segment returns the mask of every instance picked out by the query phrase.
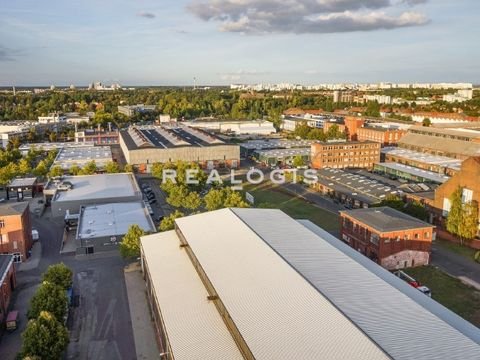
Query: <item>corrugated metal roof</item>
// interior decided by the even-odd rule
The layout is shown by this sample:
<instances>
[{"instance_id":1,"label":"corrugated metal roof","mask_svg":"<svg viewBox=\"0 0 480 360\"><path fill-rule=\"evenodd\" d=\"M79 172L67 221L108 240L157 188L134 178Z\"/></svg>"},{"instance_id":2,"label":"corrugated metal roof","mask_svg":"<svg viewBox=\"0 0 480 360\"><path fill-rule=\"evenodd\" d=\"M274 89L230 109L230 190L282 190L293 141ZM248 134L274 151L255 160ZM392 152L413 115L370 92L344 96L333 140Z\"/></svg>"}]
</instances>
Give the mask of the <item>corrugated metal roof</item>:
<instances>
[{"instance_id":1,"label":"corrugated metal roof","mask_svg":"<svg viewBox=\"0 0 480 360\"><path fill-rule=\"evenodd\" d=\"M164 322L173 355L176 360L208 359L218 360L233 359L244 359L216 309L214 303L207 300L208 293L201 281L186 252L179 247L179 239L174 231L142 237L141 241L144 254Z\"/></svg>"},{"instance_id":2,"label":"corrugated metal roof","mask_svg":"<svg viewBox=\"0 0 480 360\"><path fill-rule=\"evenodd\" d=\"M280 257L229 209L226 209L175 220L178 226L243 338L256 359L305 359L388 359L387 355L353 323L349 320L286 262ZM277 223L263 223L270 232L275 230ZM314 235L292 219L296 227ZM252 211L252 215L256 214L262 217L265 214Z\"/></svg>"},{"instance_id":3,"label":"corrugated metal roof","mask_svg":"<svg viewBox=\"0 0 480 360\"><path fill-rule=\"evenodd\" d=\"M422 294L417 294L425 297L422 305L397 287L391 285L382 278L329 243L279 210L236 209L232 210L255 232L320 292L358 326L388 354L395 359L407 360L414 359L426 360L447 359L479 359L480 347L477 342L480 333L449 311ZM409 291L418 291L413 288Z\"/></svg>"}]
</instances>

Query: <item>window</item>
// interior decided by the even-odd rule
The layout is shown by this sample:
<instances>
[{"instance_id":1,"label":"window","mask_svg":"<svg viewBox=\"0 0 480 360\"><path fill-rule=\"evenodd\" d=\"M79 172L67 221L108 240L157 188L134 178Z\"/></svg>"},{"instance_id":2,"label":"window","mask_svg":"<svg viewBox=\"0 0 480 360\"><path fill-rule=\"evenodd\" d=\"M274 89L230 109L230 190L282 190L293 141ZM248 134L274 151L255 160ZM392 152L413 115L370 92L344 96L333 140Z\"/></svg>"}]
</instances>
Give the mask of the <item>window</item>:
<instances>
[{"instance_id":1,"label":"window","mask_svg":"<svg viewBox=\"0 0 480 360\"><path fill-rule=\"evenodd\" d=\"M444 198L443 203L443 210L442 214L445 218L447 216L450 211L451 207L451 203L449 199L448 198Z\"/></svg>"},{"instance_id":2,"label":"window","mask_svg":"<svg viewBox=\"0 0 480 360\"><path fill-rule=\"evenodd\" d=\"M471 202L473 198L473 191L466 188L464 188L462 194L462 202L463 204Z\"/></svg>"},{"instance_id":3,"label":"window","mask_svg":"<svg viewBox=\"0 0 480 360\"><path fill-rule=\"evenodd\" d=\"M370 238L370 242L378 246L379 242L379 238L378 234L371 234Z\"/></svg>"},{"instance_id":4,"label":"window","mask_svg":"<svg viewBox=\"0 0 480 360\"><path fill-rule=\"evenodd\" d=\"M0 228L4 228L5 226L5 220L1 219L0 220Z\"/></svg>"},{"instance_id":5,"label":"window","mask_svg":"<svg viewBox=\"0 0 480 360\"><path fill-rule=\"evenodd\" d=\"M428 240L429 236L429 232L425 232L424 234L424 238L427 238Z\"/></svg>"},{"instance_id":6,"label":"window","mask_svg":"<svg viewBox=\"0 0 480 360\"><path fill-rule=\"evenodd\" d=\"M415 239L419 239L419 234L417 233L415 233L414 236Z\"/></svg>"},{"instance_id":7,"label":"window","mask_svg":"<svg viewBox=\"0 0 480 360\"><path fill-rule=\"evenodd\" d=\"M390 243L390 239L388 238L387 237L384 241L385 245L386 244Z\"/></svg>"}]
</instances>

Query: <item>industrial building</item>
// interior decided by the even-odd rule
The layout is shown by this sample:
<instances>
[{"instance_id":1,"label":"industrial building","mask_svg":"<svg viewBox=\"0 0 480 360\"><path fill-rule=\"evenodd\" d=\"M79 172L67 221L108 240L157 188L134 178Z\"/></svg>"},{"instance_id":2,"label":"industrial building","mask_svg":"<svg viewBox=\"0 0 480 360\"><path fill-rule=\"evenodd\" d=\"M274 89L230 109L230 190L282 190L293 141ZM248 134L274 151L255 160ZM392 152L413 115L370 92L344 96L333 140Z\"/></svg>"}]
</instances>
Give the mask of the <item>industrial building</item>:
<instances>
[{"instance_id":1,"label":"industrial building","mask_svg":"<svg viewBox=\"0 0 480 360\"><path fill-rule=\"evenodd\" d=\"M55 217L64 217L67 213L74 214L79 214L81 206L142 201L142 194L133 174L129 173L123 174L104 174L81 176L65 176L59 180L49 180L44 189L45 202L51 204L52 214Z\"/></svg>"},{"instance_id":2,"label":"industrial building","mask_svg":"<svg viewBox=\"0 0 480 360\"><path fill-rule=\"evenodd\" d=\"M312 140L299 140L277 139L268 139L264 140L252 140L244 142L240 144L240 150L242 158L245 158L253 155L257 151L269 150L280 149L308 148L315 142Z\"/></svg>"},{"instance_id":3,"label":"industrial building","mask_svg":"<svg viewBox=\"0 0 480 360\"><path fill-rule=\"evenodd\" d=\"M380 143L382 146L390 146L397 145L399 141L406 132L405 130L399 129L391 129L380 126L373 126L375 125L369 125L361 127L357 129L356 138L359 141L372 141Z\"/></svg>"},{"instance_id":4,"label":"industrial building","mask_svg":"<svg viewBox=\"0 0 480 360\"><path fill-rule=\"evenodd\" d=\"M399 163L391 162L385 162L383 163L376 163L374 166L374 172L385 175L391 177L402 179L409 181L424 183L432 183L441 184L445 182L450 178L449 176L426 170L419 168L413 167Z\"/></svg>"},{"instance_id":5,"label":"industrial building","mask_svg":"<svg viewBox=\"0 0 480 360\"><path fill-rule=\"evenodd\" d=\"M387 147L381 149L381 159L387 162L393 162L440 174L444 174L448 176L451 176L459 171L463 160L438 155L434 155L413 150L396 147Z\"/></svg>"},{"instance_id":6,"label":"industrial building","mask_svg":"<svg viewBox=\"0 0 480 360\"><path fill-rule=\"evenodd\" d=\"M380 143L368 141L369 142L359 142L355 141L351 142L343 141L331 141L327 142L315 142L311 147L311 157L312 167L316 169L331 168L337 169L350 168L364 168L373 169L374 164L380 161Z\"/></svg>"},{"instance_id":7,"label":"industrial building","mask_svg":"<svg viewBox=\"0 0 480 360\"><path fill-rule=\"evenodd\" d=\"M388 207L376 207L365 209L358 209L346 211L340 211L341 221L341 239L353 248L389 270L393 270L410 267L428 265L430 260L431 244L435 237L435 227L425 222Z\"/></svg>"},{"instance_id":8,"label":"industrial building","mask_svg":"<svg viewBox=\"0 0 480 360\"><path fill-rule=\"evenodd\" d=\"M311 149L309 148L292 148L290 149L285 149L263 150L256 150L253 155L256 160L261 163L268 166L292 166L295 158L299 157L303 160L303 164L307 165L310 163Z\"/></svg>"},{"instance_id":9,"label":"industrial building","mask_svg":"<svg viewBox=\"0 0 480 360\"><path fill-rule=\"evenodd\" d=\"M436 185L420 183L421 184L411 184L404 183L381 176L376 175L362 170L325 168L316 171L318 181L310 187L330 197L349 208L366 208L378 204L388 196L393 195L403 198L412 194L428 196L433 198Z\"/></svg>"},{"instance_id":10,"label":"industrial building","mask_svg":"<svg viewBox=\"0 0 480 360\"><path fill-rule=\"evenodd\" d=\"M356 251L308 221L296 221L279 210L255 209L224 209L175 220L175 230L141 237L141 261L146 281L147 295L161 348L160 352L165 359L277 359L362 359L435 360L439 358L464 360L477 359L480 351L480 330Z\"/></svg>"},{"instance_id":11,"label":"industrial building","mask_svg":"<svg viewBox=\"0 0 480 360\"><path fill-rule=\"evenodd\" d=\"M79 218L76 236L78 254L92 254L101 251L110 251L116 248L128 230L131 225L137 225L147 233L155 232L156 228L146 208L144 202L127 202L82 206L80 210Z\"/></svg>"},{"instance_id":12,"label":"industrial building","mask_svg":"<svg viewBox=\"0 0 480 360\"><path fill-rule=\"evenodd\" d=\"M74 164L80 168L82 168L87 164L94 161L98 169L102 171L106 164L112 161L112 152L110 146L89 146L82 145L78 146L71 146L60 148L55 160L51 167L60 166L64 171L68 171Z\"/></svg>"},{"instance_id":13,"label":"industrial building","mask_svg":"<svg viewBox=\"0 0 480 360\"><path fill-rule=\"evenodd\" d=\"M461 160L465 159L472 156L480 156L480 132L472 129L457 129L416 126L410 128L406 134L398 141L398 146L402 148L430 154L444 156Z\"/></svg>"},{"instance_id":14,"label":"industrial building","mask_svg":"<svg viewBox=\"0 0 480 360\"><path fill-rule=\"evenodd\" d=\"M169 126L135 126L120 132L120 145L124 155L128 163L136 167L139 172L149 172L152 164L157 163L175 162L180 160L199 163L204 168L210 169L221 167L237 168L240 164L240 150L238 145L234 144L228 144L214 136L204 131L177 124Z\"/></svg>"},{"instance_id":15,"label":"industrial building","mask_svg":"<svg viewBox=\"0 0 480 360\"><path fill-rule=\"evenodd\" d=\"M194 128L198 128L210 131L222 133L232 133L238 135L246 134L257 135L268 135L276 133L276 130L272 122L264 120L240 121L241 120L235 121L205 120L196 120L185 123L188 126Z\"/></svg>"},{"instance_id":16,"label":"industrial building","mask_svg":"<svg viewBox=\"0 0 480 360\"><path fill-rule=\"evenodd\" d=\"M31 178L18 178L12 179L8 185L7 184L6 191L7 199L11 200L13 199L17 201L22 201L30 199L34 197L37 190L37 180L36 176Z\"/></svg>"}]
</instances>

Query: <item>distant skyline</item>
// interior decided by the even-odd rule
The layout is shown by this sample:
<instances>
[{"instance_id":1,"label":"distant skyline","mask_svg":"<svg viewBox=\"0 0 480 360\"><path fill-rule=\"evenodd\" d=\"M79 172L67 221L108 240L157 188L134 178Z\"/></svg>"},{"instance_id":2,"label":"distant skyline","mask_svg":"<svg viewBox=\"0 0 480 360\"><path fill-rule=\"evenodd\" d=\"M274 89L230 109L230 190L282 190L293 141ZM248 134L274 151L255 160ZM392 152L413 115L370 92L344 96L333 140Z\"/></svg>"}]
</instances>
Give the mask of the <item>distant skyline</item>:
<instances>
[{"instance_id":1,"label":"distant skyline","mask_svg":"<svg viewBox=\"0 0 480 360\"><path fill-rule=\"evenodd\" d=\"M28 0L16 1L0 0L0 86L85 85L94 81L127 85L193 85L193 77L202 85L227 85L231 83L293 83L306 84L353 82L363 83L390 82L469 82L480 85L480 50L478 46L480 2L473 0L290 0L96 0L71 1L49 0L42 1Z\"/></svg>"}]
</instances>

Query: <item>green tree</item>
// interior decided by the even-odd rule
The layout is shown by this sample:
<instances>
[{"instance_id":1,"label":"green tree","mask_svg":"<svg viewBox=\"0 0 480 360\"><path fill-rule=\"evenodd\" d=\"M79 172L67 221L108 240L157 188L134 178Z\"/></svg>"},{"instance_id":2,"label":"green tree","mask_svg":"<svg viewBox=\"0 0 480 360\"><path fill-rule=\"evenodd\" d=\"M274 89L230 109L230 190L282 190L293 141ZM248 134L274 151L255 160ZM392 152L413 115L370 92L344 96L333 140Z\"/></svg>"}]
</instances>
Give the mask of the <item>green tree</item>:
<instances>
[{"instance_id":1,"label":"green tree","mask_svg":"<svg viewBox=\"0 0 480 360\"><path fill-rule=\"evenodd\" d=\"M120 173L121 170L120 167L117 162L111 161L110 161L106 163L105 168L105 172L110 174L119 173Z\"/></svg>"},{"instance_id":2,"label":"green tree","mask_svg":"<svg viewBox=\"0 0 480 360\"><path fill-rule=\"evenodd\" d=\"M175 221L178 217L179 218L186 216L181 212L177 210L175 212L168 216L163 219L160 224L159 229L161 232L173 230L175 226Z\"/></svg>"},{"instance_id":3,"label":"green tree","mask_svg":"<svg viewBox=\"0 0 480 360\"><path fill-rule=\"evenodd\" d=\"M47 175L48 173L48 167L43 159L37 165L33 172L34 172L35 175L39 177L43 177Z\"/></svg>"},{"instance_id":4,"label":"green tree","mask_svg":"<svg viewBox=\"0 0 480 360\"><path fill-rule=\"evenodd\" d=\"M56 285L65 290L69 289L72 285L72 280L73 274L72 270L63 263L58 264L50 265L44 273L42 278L43 282L47 282Z\"/></svg>"},{"instance_id":5,"label":"green tree","mask_svg":"<svg viewBox=\"0 0 480 360\"><path fill-rule=\"evenodd\" d=\"M193 191L192 190L183 200L182 207L189 210L194 211L198 209L202 204L202 199L198 193Z\"/></svg>"},{"instance_id":6,"label":"green tree","mask_svg":"<svg viewBox=\"0 0 480 360\"><path fill-rule=\"evenodd\" d=\"M47 360L56 360L60 359L69 342L68 330L50 313L46 311L42 311L37 318L29 321L25 330L22 335L23 343L21 353L23 358L30 357L28 358Z\"/></svg>"},{"instance_id":7,"label":"green tree","mask_svg":"<svg viewBox=\"0 0 480 360\"><path fill-rule=\"evenodd\" d=\"M140 256L140 238L146 234L144 230L135 224L129 227L128 231L123 238L122 242L120 244L120 251L121 255L125 258L134 258Z\"/></svg>"},{"instance_id":8,"label":"green tree","mask_svg":"<svg viewBox=\"0 0 480 360\"><path fill-rule=\"evenodd\" d=\"M50 178L62 176L64 173L63 169L61 167L57 165L57 166L52 167L49 173L49 176Z\"/></svg>"},{"instance_id":9,"label":"green tree","mask_svg":"<svg viewBox=\"0 0 480 360\"><path fill-rule=\"evenodd\" d=\"M428 118L424 118L422 122L422 126L426 127L430 127L431 125L432 124L430 119Z\"/></svg>"},{"instance_id":10,"label":"green tree","mask_svg":"<svg viewBox=\"0 0 480 360\"><path fill-rule=\"evenodd\" d=\"M244 201L243 197L241 196L239 192L232 190L228 188L223 191L226 191L225 199L223 205L223 207L228 208L236 207L237 208L248 208L249 204L248 203Z\"/></svg>"},{"instance_id":11,"label":"green tree","mask_svg":"<svg viewBox=\"0 0 480 360\"><path fill-rule=\"evenodd\" d=\"M57 140L57 133L55 132L51 132L49 135L49 141L52 142L56 142Z\"/></svg>"},{"instance_id":12,"label":"green tree","mask_svg":"<svg viewBox=\"0 0 480 360\"><path fill-rule=\"evenodd\" d=\"M69 174L73 175L74 176L75 176L79 174L81 170L79 166L75 164L74 164L70 167L69 172Z\"/></svg>"},{"instance_id":13,"label":"green tree","mask_svg":"<svg viewBox=\"0 0 480 360\"><path fill-rule=\"evenodd\" d=\"M169 192L169 196L167 198L167 202L171 205L178 208L183 206L184 205L184 201L185 199L189 194L188 188L182 185L176 185L171 188Z\"/></svg>"},{"instance_id":14,"label":"green tree","mask_svg":"<svg viewBox=\"0 0 480 360\"><path fill-rule=\"evenodd\" d=\"M478 201L471 201L463 205L463 212L462 221L459 226L458 230L458 234L460 237L462 245L464 241L472 240L477 236L478 230L479 215L478 206Z\"/></svg>"},{"instance_id":15,"label":"green tree","mask_svg":"<svg viewBox=\"0 0 480 360\"><path fill-rule=\"evenodd\" d=\"M293 166L299 168L297 167L302 167L306 165L305 159L302 156L298 155L294 157L293 162Z\"/></svg>"},{"instance_id":16,"label":"green tree","mask_svg":"<svg viewBox=\"0 0 480 360\"><path fill-rule=\"evenodd\" d=\"M213 188L204 196L205 208L209 211L213 211L222 208L225 201L225 194L223 190L221 189L217 189Z\"/></svg>"},{"instance_id":17,"label":"green tree","mask_svg":"<svg viewBox=\"0 0 480 360\"><path fill-rule=\"evenodd\" d=\"M18 172L23 176L30 174L32 170L29 162L27 159L21 159L18 164Z\"/></svg>"},{"instance_id":18,"label":"green tree","mask_svg":"<svg viewBox=\"0 0 480 360\"><path fill-rule=\"evenodd\" d=\"M63 322L64 317L66 314L68 301L66 291L58 285L44 281L31 299L30 308L27 315L29 319L37 318L42 311L46 311L55 316L58 321Z\"/></svg>"},{"instance_id":19,"label":"green tree","mask_svg":"<svg viewBox=\"0 0 480 360\"><path fill-rule=\"evenodd\" d=\"M126 164L124 168L124 172L129 173L133 173L134 171L134 169L132 165L128 164Z\"/></svg>"},{"instance_id":20,"label":"green tree","mask_svg":"<svg viewBox=\"0 0 480 360\"><path fill-rule=\"evenodd\" d=\"M449 199L450 201L450 210L447 217L446 223L446 227L449 232L455 235L460 235L460 226L463 219L463 206L462 201L463 187L458 187L452 194Z\"/></svg>"},{"instance_id":21,"label":"green tree","mask_svg":"<svg viewBox=\"0 0 480 360\"><path fill-rule=\"evenodd\" d=\"M93 160L85 164L85 165L81 170L79 173L79 175L92 175L96 173L97 171L97 166L94 160Z\"/></svg>"}]
</instances>

